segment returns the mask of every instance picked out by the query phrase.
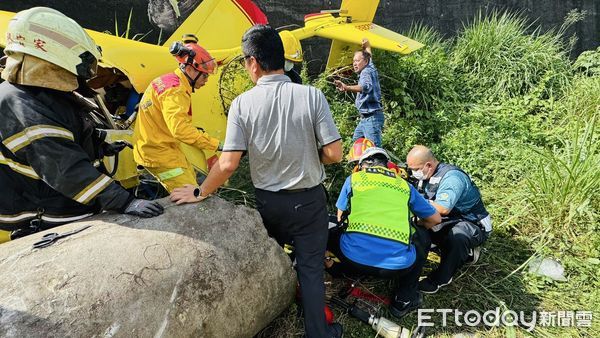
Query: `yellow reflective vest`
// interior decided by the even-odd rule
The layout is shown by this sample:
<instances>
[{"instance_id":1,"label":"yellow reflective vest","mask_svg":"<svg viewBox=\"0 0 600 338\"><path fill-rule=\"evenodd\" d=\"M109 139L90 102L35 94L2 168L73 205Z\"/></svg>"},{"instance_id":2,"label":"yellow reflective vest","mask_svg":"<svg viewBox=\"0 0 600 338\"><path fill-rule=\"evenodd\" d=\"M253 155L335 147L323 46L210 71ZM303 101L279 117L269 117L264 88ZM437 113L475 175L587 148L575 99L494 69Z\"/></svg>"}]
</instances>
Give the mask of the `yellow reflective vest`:
<instances>
[{"instance_id":1,"label":"yellow reflective vest","mask_svg":"<svg viewBox=\"0 0 600 338\"><path fill-rule=\"evenodd\" d=\"M134 130L134 158L137 164L147 167L159 167L174 168L187 166L187 161L184 153L180 150L179 141L201 149L215 151L218 147L220 141L193 126L191 112L191 96L192 88L189 82L180 69L176 69L173 73L169 73L153 80L146 90L140 102Z\"/></svg>"},{"instance_id":2,"label":"yellow reflective vest","mask_svg":"<svg viewBox=\"0 0 600 338\"><path fill-rule=\"evenodd\" d=\"M396 175L395 171L383 167L377 166L364 169L351 175L351 187L352 191L351 204L351 212L348 217L349 225L346 231L363 233L378 237L396 241L405 244L410 244L411 231L409 202L410 198L410 188L407 181Z\"/></svg>"}]
</instances>

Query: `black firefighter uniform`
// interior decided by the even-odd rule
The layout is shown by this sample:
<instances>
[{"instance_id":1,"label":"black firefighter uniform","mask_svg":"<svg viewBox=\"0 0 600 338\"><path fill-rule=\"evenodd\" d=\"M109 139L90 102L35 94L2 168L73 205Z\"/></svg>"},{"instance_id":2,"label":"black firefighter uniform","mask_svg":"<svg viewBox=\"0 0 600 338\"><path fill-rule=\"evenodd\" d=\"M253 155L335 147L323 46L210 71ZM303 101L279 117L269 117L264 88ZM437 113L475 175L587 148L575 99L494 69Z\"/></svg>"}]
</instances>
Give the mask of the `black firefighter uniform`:
<instances>
[{"instance_id":1,"label":"black firefighter uniform","mask_svg":"<svg viewBox=\"0 0 600 338\"><path fill-rule=\"evenodd\" d=\"M84 114L83 107L72 93L38 87L13 84L6 81L0 84L0 180L0 231L8 232L25 234L81 219L103 210L114 210L123 211L133 199L132 195L107 176L94 167L93 162L99 156L98 145L101 141L88 116Z\"/></svg>"}]
</instances>

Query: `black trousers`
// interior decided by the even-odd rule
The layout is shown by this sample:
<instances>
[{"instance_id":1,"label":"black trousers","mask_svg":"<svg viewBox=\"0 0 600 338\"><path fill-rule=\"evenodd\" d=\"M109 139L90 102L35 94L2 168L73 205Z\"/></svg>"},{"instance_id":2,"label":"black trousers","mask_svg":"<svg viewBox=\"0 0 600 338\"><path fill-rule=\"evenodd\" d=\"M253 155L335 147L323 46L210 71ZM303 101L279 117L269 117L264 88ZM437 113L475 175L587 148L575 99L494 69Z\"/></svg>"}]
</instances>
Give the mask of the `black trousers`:
<instances>
[{"instance_id":1,"label":"black trousers","mask_svg":"<svg viewBox=\"0 0 600 338\"><path fill-rule=\"evenodd\" d=\"M343 232L337 228L333 228L330 232L327 249L333 253L342 263L334 263L332 267L326 270L334 276L346 275L347 276L362 276L366 275L388 279L394 279L395 283L395 287L394 296L397 301L408 301L415 300L418 296L418 281L429 251L430 243L429 235L425 229L417 226L416 231L412 237L412 244L415 245L416 253L416 258L414 263L409 267L403 269L395 270L374 267L361 264L353 261L345 256L340 248L339 242Z\"/></svg>"},{"instance_id":2,"label":"black trousers","mask_svg":"<svg viewBox=\"0 0 600 338\"><path fill-rule=\"evenodd\" d=\"M440 265L429 276L432 282L439 285L447 283L454 275L458 269L462 267L468 259L470 250L484 243L487 239L489 235L482 230L481 227L467 220L453 220L436 232L430 231L431 241L440 247L441 251L440 259L441 257Z\"/></svg>"},{"instance_id":3,"label":"black trousers","mask_svg":"<svg viewBox=\"0 0 600 338\"><path fill-rule=\"evenodd\" d=\"M273 192L255 189L257 207L268 233L282 246L286 244L294 244L297 267L297 274L300 285L302 304L304 312L304 324L307 338L321 338L330 337L330 329L326 323L324 310L325 304L324 269L324 259L328 234L328 223L327 200L325 189L321 184L317 186L303 191L285 192L287 191Z\"/></svg>"}]
</instances>

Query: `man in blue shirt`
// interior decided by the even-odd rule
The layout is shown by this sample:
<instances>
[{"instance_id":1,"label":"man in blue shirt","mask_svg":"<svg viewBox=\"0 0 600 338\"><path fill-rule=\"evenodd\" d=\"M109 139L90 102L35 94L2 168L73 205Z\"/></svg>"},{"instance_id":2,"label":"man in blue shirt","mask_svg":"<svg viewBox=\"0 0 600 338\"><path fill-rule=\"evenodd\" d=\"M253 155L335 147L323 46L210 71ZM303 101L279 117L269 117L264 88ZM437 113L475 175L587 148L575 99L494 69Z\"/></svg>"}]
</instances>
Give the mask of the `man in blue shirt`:
<instances>
[{"instance_id":1,"label":"man in blue shirt","mask_svg":"<svg viewBox=\"0 0 600 338\"><path fill-rule=\"evenodd\" d=\"M412 176L418 181L417 185L431 204L443 217L443 222L432 228L430 232L432 242L441 248L441 262L437 269L419 283L419 290L424 293L435 293L443 286L450 284L456 271L468 261L476 262L479 255L480 246L487 240L492 229L491 218L484 205L479 190L466 173L459 168L445 163L440 163L435 157L429 148L418 144L407 154L407 165L412 172Z\"/></svg>"},{"instance_id":2,"label":"man in blue shirt","mask_svg":"<svg viewBox=\"0 0 600 338\"><path fill-rule=\"evenodd\" d=\"M370 275L386 278L399 278L393 301L390 305L390 312L397 317L401 317L410 311L419 307L422 302L422 297L418 292L417 285L421 270L426 260L430 241L426 228L430 228L441 222L441 216L408 182L386 167L389 157L384 149L373 147L367 149L359 161L360 170L347 178L337 201L338 221L348 217L348 228L343 232L338 231L329 233L328 249L342 262L329 269L332 274L341 273L353 275ZM420 218L415 227L410 220L411 213Z\"/></svg>"},{"instance_id":3,"label":"man in blue shirt","mask_svg":"<svg viewBox=\"0 0 600 338\"><path fill-rule=\"evenodd\" d=\"M338 91L349 91L357 94L355 100L355 104L360 114L360 121L355 130L353 136L353 141L358 139L364 137L373 141L377 147L381 147L382 142L381 138L382 130L384 123L384 116L381 101L381 90L378 76L378 72L372 60L371 48L368 39L363 39L362 46L362 50L355 52L353 59L353 68L355 72L359 74L358 85L347 85L338 80L334 81Z\"/></svg>"}]
</instances>

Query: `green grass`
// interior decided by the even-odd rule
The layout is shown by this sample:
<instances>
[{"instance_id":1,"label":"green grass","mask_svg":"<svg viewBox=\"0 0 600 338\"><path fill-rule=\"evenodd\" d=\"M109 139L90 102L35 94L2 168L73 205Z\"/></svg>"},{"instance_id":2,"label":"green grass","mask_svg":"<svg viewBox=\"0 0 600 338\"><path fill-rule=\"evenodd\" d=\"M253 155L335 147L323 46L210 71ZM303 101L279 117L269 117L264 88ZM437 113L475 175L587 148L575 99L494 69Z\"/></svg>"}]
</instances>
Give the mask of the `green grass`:
<instances>
[{"instance_id":1,"label":"green grass","mask_svg":"<svg viewBox=\"0 0 600 338\"><path fill-rule=\"evenodd\" d=\"M600 206L598 190L600 183L600 150L597 130L600 113L593 115L589 121L578 121L572 125L572 130L568 131L567 137L561 147L555 149L540 151L536 165L539 169L527 179L527 197L533 208L531 216L539 221L540 226L550 229L549 233L561 233L564 241L574 243L579 240L583 240L597 230L598 212Z\"/></svg>"},{"instance_id":2,"label":"green grass","mask_svg":"<svg viewBox=\"0 0 600 338\"><path fill-rule=\"evenodd\" d=\"M115 13L114 24L114 35L120 37L137 41L141 41L153 31L151 30L145 33L139 33L133 34L130 39L131 29L131 23L133 15L133 8L131 8L127 19L127 24L124 30L120 33L119 26L119 21L117 17L117 13ZM161 37L162 33L162 29L161 29L157 43L160 44ZM107 30L103 32L107 34L113 35L113 33Z\"/></svg>"},{"instance_id":3,"label":"green grass","mask_svg":"<svg viewBox=\"0 0 600 338\"><path fill-rule=\"evenodd\" d=\"M458 37L453 51L452 62L457 74L462 77L465 85L463 88L470 90L466 93L470 98L490 100L497 100L526 94L541 82L545 82L546 95L552 95L568 82L570 66L563 36L564 30L542 33L540 28L530 24L524 16L518 14L493 12L490 16L484 16L481 12L464 30Z\"/></svg>"},{"instance_id":4,"label":"green grass","mask_svg":"<svg viewBox=\"0 0 600 338\"><path fill-rule=\"evenodd\" d=\"M598 50L584 54L574 63L568 57L573 39L565 35L566 27L581 19L583 12L571 12L562 27L546 32L517 14L493 13L488 16L479 15L453 40L442 39L433 29L420 25L414 26L406 35L426 42L428 46L406 58L377 51L373 56L381 77L386 120L382 145L401 159L414 144L429 145L439 159L458 165L470 173L482 192L486 205L494 220L494 233L486 244L480 262L461 270L450 285L437 294L425 297L424 307L487 311L497 308L518 311L593 311L593 327L538 327L531 333L520 327L459 327L455 323L443 328L438 325L427 332L433 337L449 337L458 333L468 333L484 337L600 337L600 242L599 227L600 155L598 125L600 117L600 59ZM352 97L335 91L331 83L334 77L347 74L322 74L311 82L325 93L346 149L351 145L350 137L358 120ZM296 305L292 305L257 337L301 337L303 332ZM230 189L220 191L222 196L253 207L247 162L243 162L242 167L230 181ZM559 261L565 268L566 282L559 282L529 273L527 262L538 257L548 257ZM331 195L330 211L345 178L349 173L348 168L342 164L327 167L328 178L325 183ZM375 332L370 327L336 310L336 317L345 327L345 337L375 337ZM379 294L392 293L390 282L370 279L363 282L363 289ZM346 280L334 280L327 286L330 294L347 285ZM396 322L413 329L417 322L416 314ZM381 307L379 313L391 319L386 307Z\"/></svg>"}]
</instances>

